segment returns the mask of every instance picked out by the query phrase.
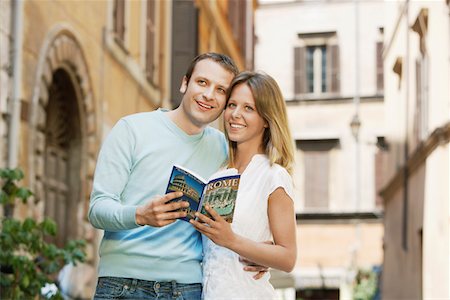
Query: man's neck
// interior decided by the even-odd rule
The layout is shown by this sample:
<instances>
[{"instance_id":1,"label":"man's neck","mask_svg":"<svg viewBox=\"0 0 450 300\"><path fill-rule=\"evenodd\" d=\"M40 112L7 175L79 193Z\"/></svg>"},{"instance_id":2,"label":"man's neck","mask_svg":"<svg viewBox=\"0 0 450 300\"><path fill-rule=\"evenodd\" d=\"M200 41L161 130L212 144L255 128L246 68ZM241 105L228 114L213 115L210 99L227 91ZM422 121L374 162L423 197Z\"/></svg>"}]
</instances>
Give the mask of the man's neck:
<instances>
[{"instance_id":1,"label":"man's neck","mask_svg":"<svg viewBox=\"0 0 450 300\"><path fill-rule=\"evenodd\" d=\"M170 120L171 120L181 129L187 134L190 135L194 135L198 134L202 132L206 126L199 126L194 124L188 117L182 109L182 108L179 107L174 110L167 112L167 114Z\"/></svg>"}]
</instances>

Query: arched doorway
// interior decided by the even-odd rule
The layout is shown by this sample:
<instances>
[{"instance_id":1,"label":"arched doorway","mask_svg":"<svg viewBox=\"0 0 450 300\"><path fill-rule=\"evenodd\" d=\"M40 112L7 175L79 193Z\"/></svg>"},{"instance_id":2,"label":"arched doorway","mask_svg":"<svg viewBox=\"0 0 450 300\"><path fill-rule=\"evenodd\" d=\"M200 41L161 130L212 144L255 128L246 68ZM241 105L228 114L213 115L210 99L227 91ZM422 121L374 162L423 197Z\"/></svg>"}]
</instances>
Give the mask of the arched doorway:
<instances>
[{"instance_id":1,"label":"arched doorway","mask_svg":"<svg viewBox=\"0 0 450 300\"><path fill-rule=\"evenodd\" d=\"M33 89L33 97L30 109L30 141L29 164L30 183L41 208L45 215L52 216L56 221L60 218L70 222L70 228L60 230L68 234L67 238L83 238L90 242L93 237L86 218L89 199L90 188L93 176L96 156L99 145L93 91L86 61L82 49L73 33L67 29L57 26L49 33L39 56L36 83ZM58 218L57 210L62 212Z\"/></svg>"},{"instance_id":2,"label":"arched doorway","mask_svg":"<svg viewBox=\"0 0 450 300\"><path fill-rule=\"evenodd\" d=\"M32 213L37 219L47 215L58 223L58 235L54 241L60 246L70 239L84 239L87 243L87 260L85 264L79 264L66 270L64 292L74 297L89 298L95 288L96 241L97 233L87 220L89 198L97 153L99 146L99 135L93 89L87 63L79 40L71 29L62 24L57 24L48 34L41 49L36 70L36 79L33 89L29 118L29 150L28 154L29 168L28 172L30 184L37 204Z\"/></svg>"},{"instance_id":3,"label":"arched doorway","mask_svg":"<svg viewBox=\"0 0 450 300\"><path fill-rule=\"evenodd\" d=\"M80 173L81 169L81 132L80 113L77 105L78 101L74 85L68 72L61 67L53 73L52 80L49 89L49 100L46 108L45 145L45 177L44 182L45 216L53 219L57 224L58 230L55 242L61 248L68 240L80 237L77 233L77 221L76 217L77 203L81 201L80 195L81 187Z\"/></svg>"}]
</instances>

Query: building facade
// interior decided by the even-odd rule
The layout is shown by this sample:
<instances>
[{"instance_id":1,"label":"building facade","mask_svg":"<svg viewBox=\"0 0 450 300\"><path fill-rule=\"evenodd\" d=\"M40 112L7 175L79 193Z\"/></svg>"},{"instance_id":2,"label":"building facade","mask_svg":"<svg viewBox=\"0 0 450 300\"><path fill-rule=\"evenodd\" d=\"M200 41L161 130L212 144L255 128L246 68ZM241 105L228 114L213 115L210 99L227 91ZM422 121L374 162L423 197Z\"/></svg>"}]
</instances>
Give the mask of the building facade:
<instances>
[{"instance_id":1,"label":"building facade","mask_svg":"<svg viewBox=\"0 0 450 300\"><path fill-rule=\"evenodd\" d=\"M10 83L11 69L10 58L11 24L11 16L12 6L11 1L8 0L0 2L0 79L0 115L1 113L0 122L0 149L5 149L7 146L6 142L7 140L7 123L6 114L8 110L7 106L10 89ZM0 150L0 161L6 161L6 152Z\"/></svg>"},{"instance_id":2,"label":"building facade","mask_svg":"<svg viewBox=\"0 0 450 300\"><path fill-rule=\"evenodd\" d=\"M286 101L290 125L296 148L296 165L294 178L298 236L298 260L295 270L290 274L277 273L274 282L280 287L290 287L295 289L296 296L305 299L351 299L357 271L378 269L382 263L383 226L382 221L382 202L377 192L381 185L386 150L383 99L383 75L382 52L384 3L377 1L261 1L256 13L255 69L263 70L274 77L280 85Z\"/></svg>"},{"instance_id":3,"label":"building facade","mask_svg":"<svg viewBox=\"0 0 450 300\"><path fill-rule=\"evenodd\" d=\"M88 262L70 271L63 291L73 298L91 299L96 283L97 248L102 232L93 229L86 218L97 154L104 138L115 123L123 116L138 112L155 110L160 107L173 108L180 104L179 89L183 74L192 58L200 52L215 51L230 55L242 69L253 64L253 19L254 1L206 1L202 0L142 1L111 0L105 1L18 1L1 1L1 68L0 72L2 121L0 133L8 147L1 147L1 167L21 167L26 173L26 184L34 193L35 201L25 206L16 206L15 213L18 217L29 215L41 221L44 216L52 217L58 225L58 235L55 242L62 246L68 239L81 238L87 241ZM9 25L9 16L14 14L15 21ZM17 60L6 58L10 52ZM11 49L15 42L20 47Z\"/></svg>"},{"instance_id":4,"label":"building facade","mask_svg":"<svg viewBox=\"0 0 450 300\"><path fill-rule=\"evenodd\" d=\"M448 0L438 1L386 1L385 45L383 53L385 76L385 104L387 135L387 141L389 148L386 170L387 174L382 193L385 205L385 228L382 294L385 299L450 299L450 145L450 9Z\"/></svg>"}]
</instances>

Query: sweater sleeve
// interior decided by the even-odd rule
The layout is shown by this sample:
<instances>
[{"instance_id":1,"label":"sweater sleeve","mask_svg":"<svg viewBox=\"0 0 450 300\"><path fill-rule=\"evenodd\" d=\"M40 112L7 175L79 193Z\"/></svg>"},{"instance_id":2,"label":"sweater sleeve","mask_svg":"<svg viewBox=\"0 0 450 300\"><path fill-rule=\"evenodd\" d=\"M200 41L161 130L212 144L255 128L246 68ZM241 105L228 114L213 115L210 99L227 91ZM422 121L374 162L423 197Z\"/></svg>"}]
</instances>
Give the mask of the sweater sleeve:
<instances>
[{"instance_id":1,"label":"sweater sleeve","mask_svg":"<svg viewBox=\"0 0 450 300\"><path fill-rule=\"evenodd\" d=\"M92 225L96 228L111 231L116 231L132 229L140 226L136 223L135 216L137 206L133 205L127 205L122 197L122 192L128 181L133 163L133 151L135 142L134 137L126 121L120 120L113 128L104 142L98 156L90 202L88 217Z\"/></svg>"}]
</instances>

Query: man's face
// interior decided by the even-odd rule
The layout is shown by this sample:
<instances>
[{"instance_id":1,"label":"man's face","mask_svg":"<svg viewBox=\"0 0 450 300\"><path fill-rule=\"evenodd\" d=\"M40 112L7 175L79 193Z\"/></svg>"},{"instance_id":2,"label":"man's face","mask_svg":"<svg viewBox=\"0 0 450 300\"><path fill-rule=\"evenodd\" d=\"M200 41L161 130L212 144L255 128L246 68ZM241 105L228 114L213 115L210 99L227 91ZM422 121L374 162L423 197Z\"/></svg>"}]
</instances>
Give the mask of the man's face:
<instances>
[{"instance_id":1,"label":"man's face","mask_svg":"<svg viewBox=\"0 0 450 300\"><path fill-rule=\"evenodd\" d=\"M233 73L228 71L218 63L209 59L205 59L198 62L195 67L188 84L186 77L184 78L179 92L184 93L181 105L183 110L191 122L196 126L200 128L204 127L219 117L223 110L226 102L226 92L231 82L234 77Z\"/></svg>"}]
</instances>

